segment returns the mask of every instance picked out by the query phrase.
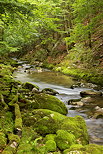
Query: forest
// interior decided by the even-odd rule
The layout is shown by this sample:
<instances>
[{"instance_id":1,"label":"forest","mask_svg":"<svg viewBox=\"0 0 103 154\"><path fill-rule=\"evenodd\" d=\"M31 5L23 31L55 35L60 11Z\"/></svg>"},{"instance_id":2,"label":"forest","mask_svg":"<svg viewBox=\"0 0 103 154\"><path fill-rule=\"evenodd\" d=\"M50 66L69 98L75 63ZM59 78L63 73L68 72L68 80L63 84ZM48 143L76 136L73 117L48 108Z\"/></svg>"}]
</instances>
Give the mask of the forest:
<instances>
[{"instance_id":1,"label":"forest","mask_svg":"<svg viewBox=\"0 0 103 154\"><path fill-rule=\"evenodd\" d=\"M72 65L71 63L76 64L77 68L76 70L69 70L70 74L77 75L78 73L77 69L83 67L86 71L79 75L80 79L85 73L88 81L88 77L92 77L91 81L98 84L102 84L102 77L98 78L98 83L95 76L102 75L103 71L102 69L103 65L103 22L103 4L102 0L98 0L98 2L95 0L64 0L66 1L60 0L56 1L50 0L52 1L44 0L45 1L37 0L25 0L27 1L21 0L1 0L0 3L1 8L0 25L0 55L4 55L10 53L16 53L20 56L26 55L29 51L32 56L31 61L39 60L40 61L53 63L54 65L60 63L64 58L68 60L64 63L65 67L68 62L68 65ZM91 69L90 73L87 69ZM67 73L65 69L63 73ZM44 60L49 59L46 61Z\"/></svg>"},{"instance_id":2,"label":"forest","mask_svg":"<svg viewBox=\"0 0 103 154\"><path fill-rule=\"evenodd\" d=\"M0 0L0 118L0 153L7 154L77 154L99 154L103 153L103 137L89 137L91 136L86 120L92 118L96 120L103 120L103 0L26 0ZM65 100L67 89L65 89L65 95L59 94L60 89L52 88L54 85L53 77L55 81L55 84L57 84L63 88L68 88L75 96L75 99L68 94L69 100ZM69 110L67 106L68 104L73 106L71 110L75 110L79 112L76 117L68 116ZM44 82L51 83L51 87L42 87L38 86ZM80 114L80 112L86 113L87 119ZM103 125L102 123L99 127L101 132ZM45 79L47 75L49 79ZM37 82L42 79L42 82ZM34 72L36 75L32 76Z\"/></svg>"}]
</instances>

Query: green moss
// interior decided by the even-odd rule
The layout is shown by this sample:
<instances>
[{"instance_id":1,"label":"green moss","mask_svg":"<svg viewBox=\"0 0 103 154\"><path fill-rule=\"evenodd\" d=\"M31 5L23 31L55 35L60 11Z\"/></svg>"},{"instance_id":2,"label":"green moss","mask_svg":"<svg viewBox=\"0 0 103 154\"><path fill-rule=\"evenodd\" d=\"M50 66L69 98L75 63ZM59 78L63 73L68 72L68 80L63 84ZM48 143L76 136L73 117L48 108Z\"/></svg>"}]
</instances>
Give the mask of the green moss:
<instances>
[{"instance_id":1,"label":"green moss","mask_svg":"<svg viewBox=\"0 0 103 154\"><path fill-rule=\"evenodd\" d=\"M66 65L66 61L65 60L63 64L63 62L56 66L54 68L55 71L59 71L67 75L70 75L76 77L77 79L80 78L78 79L83 79L89 82L90 82L103 86L103 80L102 73L98 73L103 71L101 71L101 69L99 72L99 68L97 72L97 69L92 69L94 68L90 69L86 69L84 66L84 70L81 66L81 68L77 68L76 66L76 69L73 65L72 67L71 64Z\"/></svg>"},{"instance_id":2,"label":"green moss","mask_svg":"<svg viewBox=\"0 0 103 154\"><path fill-rule=\"evenodd\" d=\"M16 153L16 149L10 146L7 146L2 153L3 154L12 154Z\"/></svg>"},{"instance_id":3,"label":"green moss","mask_svg":"<svg viewBox=\"0 0 103 154\"><path fill-rule=\"evenodd\" d=\"M44 141L53 140L55 140L56 134L48 134L47 136L46 134Z\"/></svg>"},{"instance_id":4,"label":"green moss","mask_svg":"<svg viewBox=\"0 0 103 154\"><path fill-rule=\"evenodd\" d=\"M83 118L79 116L73 117L66 117L66 116L56 112L50 110L44 109L36 109L31 112L25 113L23 116L23 124L27 126L31 126L38 132L43 135L50 134L56 134L57 130L65 130L74 135L75 137L76 142L79 143L84 144L88 144L88 135L86 126L85 122Z\"/></svg>"},{"instance_id":5,"label":"green moss","mask_svg":"<svg viewBox=\"0 0 103 154\"><path fill-rule=\"evenodd\" d=\"M90 144L86 146L85 146L83 150L90 154L102 154L103 152L103 146L98 145L94 144Z\"/></svg>"},{"instance_id":6,"label":"green moss","mask_svg":"<svg viewBox=\"0 0 103 154\"><path fill-rule=\"evenodd\" d=\"M42 94L35 94L33 98L34 100L31 105L33 107L31 108L39 109L40 108L47 109L58 112L62 114L66 115L67 113L68 112L66 107L64 103L57 98L53 96L41 93Z\"/></svg>"},{"instance_id":7,"label":"green moss","mask_svg":"<svg viewBox=\"0 0 103 154\"><path fill-rule=\"evenodd\" d=\"M43 67L50 69L52 69L56 66L53 64L49 64L51 63L44 62L43 65Z\"/></svg>"},{"instance_id":8,"label":"green moss","mask_svg":"<svg viewBox=\"0 0 103 154\"><path fill-rule=\"evenodd\" d=\"M22 129L22 119L20 118L16 118L15 121L15 128L19 128Z\"/></svg>"},{"instance_id":9,"label":"green moss","mask_svg":"<svg viewBox=\"0 0 103 154\"><path fill-rule=\"evenodd\" d=\"M46 151L51 152L56 151L56 144L54 140L50 140L46 141L45 145Z\"/></svg>"},{"instance_id":10,"label":"green moss","mask_svg":"<svg viewBox=\"0 0 103 154\"><path fill-rule=\"evenodd\" d=\"M20 109L18 104L15 104L15 129L18 128L22 129L22 119Z\"/></svg>"},{"instance_id":11,"label":"green moss","mask_svg":"<svg viewBox=\"0 0 103 154\"><path fill-rule=\"evenodd\" d=\"M83 154L102 154L103 152L103 146L99 145L91 144L84 146L79 145L77 146L78 145L74 146L76 145L70 147L70 149L67 149L63 151L63 154L72 154L70 153L78 154L76 153Z\"/></svg>"},{"instance_id":12,"label":"green moss","mask_svg":"<svg viewBox=\"0 0 103 154\"><path fill-rule=\"evenodd\" d=\"M64 120L61 127L62 129L66 130L71 133L75 135L77 143L85 145L86 144L88 144L89 138L88 136L86 124L84 120L81 116L76 116L75 118L69 117L69 118Z\"/></svg>"},{"instance_id":13,"label":"green moss","mask_svg":"<svg viewBox=\"0 0 103 154\"><path fill-rule=\"evenodd\" d=\"M11 133L9 133L8 136L9 143L6 147L3 152L3 154L12 154L16 153L16 149L18 144L19 144L20 140L19 136L15 135Z\"/></svg>"},{"instance_id":14,"label":"green moss","mask_svg":"<svg viewBox=\"0 0 103 154\"><path fill-rule=\"evenodd\" d=\"M18 95L13 95L13 97L12 101L9 102L9 104L10 106L14 106L16 102L17 104L18 100Z\"/></svg>"},{"instance_id":15,"label":"green moss","mask_svg":"<svg viewBox=\"0 0 103 154\"><path fill-rule=\"evenodd\" d=\"M35 154L33 153L39 154L36 146L38 145L38 140L41 141L39 139L43 140L42 139L32 128L33 127L23 127L22 132L22 137L18 147L17 152L19 154L23 154L21 153L25 154L29 153L27 154Z\"/></svg>"},{"instance_id":16,"label":"green moss","mask_svg":"<svg viewBox=\"0 0 103 154\"><path fill-rule=\"evenodd\" d=\"M37 88L35 89L39 90L39 87L36 85L29 82L27 82L23 84L23 88L28 89L31 91L33 88Z\"/></svg>"},{"instance_id":17,"label":"green moss","mask_svg":"<svg viewBox=\"0 0 103 154\"><path fill-rule=\"evenodd\" d=\"M7 139L4 133L2 132L0 132L0 149L4 149L7 143Z\"/></svg>"},{"instance_id":18,"label":"green moss","mask_svg":"<svg viewBox=\"0 0 103 154\"><path fill-rule=\"evenodd\" d=\"M15 135L11 133L8 134L9 144L13 142L14 141L18 143L20 142L20 139L18 135Z\"/></svg>"},{"instance_id":19,"label":"green moss","mask_svg":"<svg viewBox=\"0 0 103 154\"><path fill-rule=\"evenodd\" d=\"M3 111L5 112L0 112L0 118L1 116L0 121L0 129L6 134L8 131L13 132L14 127L13 118L13 114L11 112L7 112Z\"/></svg>"},{"instance_id":20,"label":"green moss","mask_svg":"<svg viewBox=\"0 0 103 154\"><path fill-rule=\"evenodd\" d=\"M64 150L68 148L73 144L75 144L76 140L75 141L75 136L73 134L69 133L65 130L58 130L57 133L56 139L55 137L56 143L57 145L60 150Z\"/></svg>"}]
</instances>

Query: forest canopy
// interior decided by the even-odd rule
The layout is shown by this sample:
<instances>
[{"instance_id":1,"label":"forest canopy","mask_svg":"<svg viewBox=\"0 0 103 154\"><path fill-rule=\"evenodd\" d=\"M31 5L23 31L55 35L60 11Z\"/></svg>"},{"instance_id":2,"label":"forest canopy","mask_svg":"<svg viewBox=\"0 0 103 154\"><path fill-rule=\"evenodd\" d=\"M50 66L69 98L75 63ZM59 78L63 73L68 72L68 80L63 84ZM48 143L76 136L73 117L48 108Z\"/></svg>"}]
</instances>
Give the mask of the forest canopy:
<instances>
[{"instance_id":1,"label":"forest canopy","mask_svg":"<svg viewBox=\"0 0 103 154\"><path fill-rule=\"evenodd\" d=\"M0 54L4 54L9 52L13 52L20 51L25 52L25 46L27 50L32 50L35 46L39 45L48 52L55 50L59 43L67 45L65 50L68 52L72 47L76 47L78 43L88 48L92 49L97 53L101 50L103 34L103 1L101 0L54 0L17 0L0 0ZM99 43L97 42L99 38Z\"/></svg>"}]
</instances>

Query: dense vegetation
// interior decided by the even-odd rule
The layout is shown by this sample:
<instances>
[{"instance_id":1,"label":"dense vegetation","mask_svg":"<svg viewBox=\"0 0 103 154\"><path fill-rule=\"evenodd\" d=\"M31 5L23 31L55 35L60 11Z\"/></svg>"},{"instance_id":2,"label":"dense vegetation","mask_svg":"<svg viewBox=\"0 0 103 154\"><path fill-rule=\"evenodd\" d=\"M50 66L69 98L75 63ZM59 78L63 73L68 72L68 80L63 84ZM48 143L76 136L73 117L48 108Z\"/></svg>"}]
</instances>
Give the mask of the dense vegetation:
<instances>
[{"instance_id":1,"label":"dense vegetation","mask_svg":"<svg viewBox=\"0 0 103 154\"><path fill-rule=\"evenodd\" d=\"M73 56L75 55L80 60L92 63L94 59L96 64L97 65L102 63L103 55L102 56L103 46L102 41L103 35L102 37L103 31L103 1L101 0L95 1L97 0L60 0L56 1L52 0L51 1L45 0L33 0L35 1L29 0L0 0L0 35L1 40L0 45L1 48L0 53L3 54L9 52L21 51L23 55L27 51L33 50L34 51L37 47L38 51L37 56L41 54L48 55L54 55L54 57L61 52L65 53L69 52L74 54L70 57L75 59ZM98 60L100 61L95 61Z\"/></svg>"}]
</instances>

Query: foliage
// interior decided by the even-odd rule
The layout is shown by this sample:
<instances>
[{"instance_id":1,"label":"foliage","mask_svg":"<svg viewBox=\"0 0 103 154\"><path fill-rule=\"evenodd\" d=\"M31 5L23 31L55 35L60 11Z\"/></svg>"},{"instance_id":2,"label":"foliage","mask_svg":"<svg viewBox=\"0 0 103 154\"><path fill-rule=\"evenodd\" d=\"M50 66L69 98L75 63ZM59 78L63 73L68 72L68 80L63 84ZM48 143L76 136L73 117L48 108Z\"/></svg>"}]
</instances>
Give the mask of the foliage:
<instances>
[{"instance_id":1,"label":"foliage","mask_svg":"<svg viewBox=\"0 0 103 154\"><path fill-rule=\"evenodd\" d=\"M102 8L103 4L102 0L95 1L97 0L60 0L56 1L52 0L51 1L45 0L11 0L0 0L0 41L1 39L0 48L0 54L4 54L10 52L16 52L20 51L22 55L29 51L33 51L37 50L35 55L36 59L40 59L42 62L45 57L54 55L55 58L59 52L63 53L65 51L70 51L70 49L74 47L73 51L77 51L73 53L75 58L80 53L84 63L89 62L90 58L93 59L97 55L101 54L102 46L103 46L102 42L103 24L103 10ZM91 51L86 59L86 61L84 56L85 52L81 52L83 47L85 51L86 50ZM79 51L76 48L79 43L79 47L82 46ZM64 46L63 52L61 51ZM43 58L41 58L44 54ZM97 52L100 51L100 53Z\"/></svg>"}]
</instances>

